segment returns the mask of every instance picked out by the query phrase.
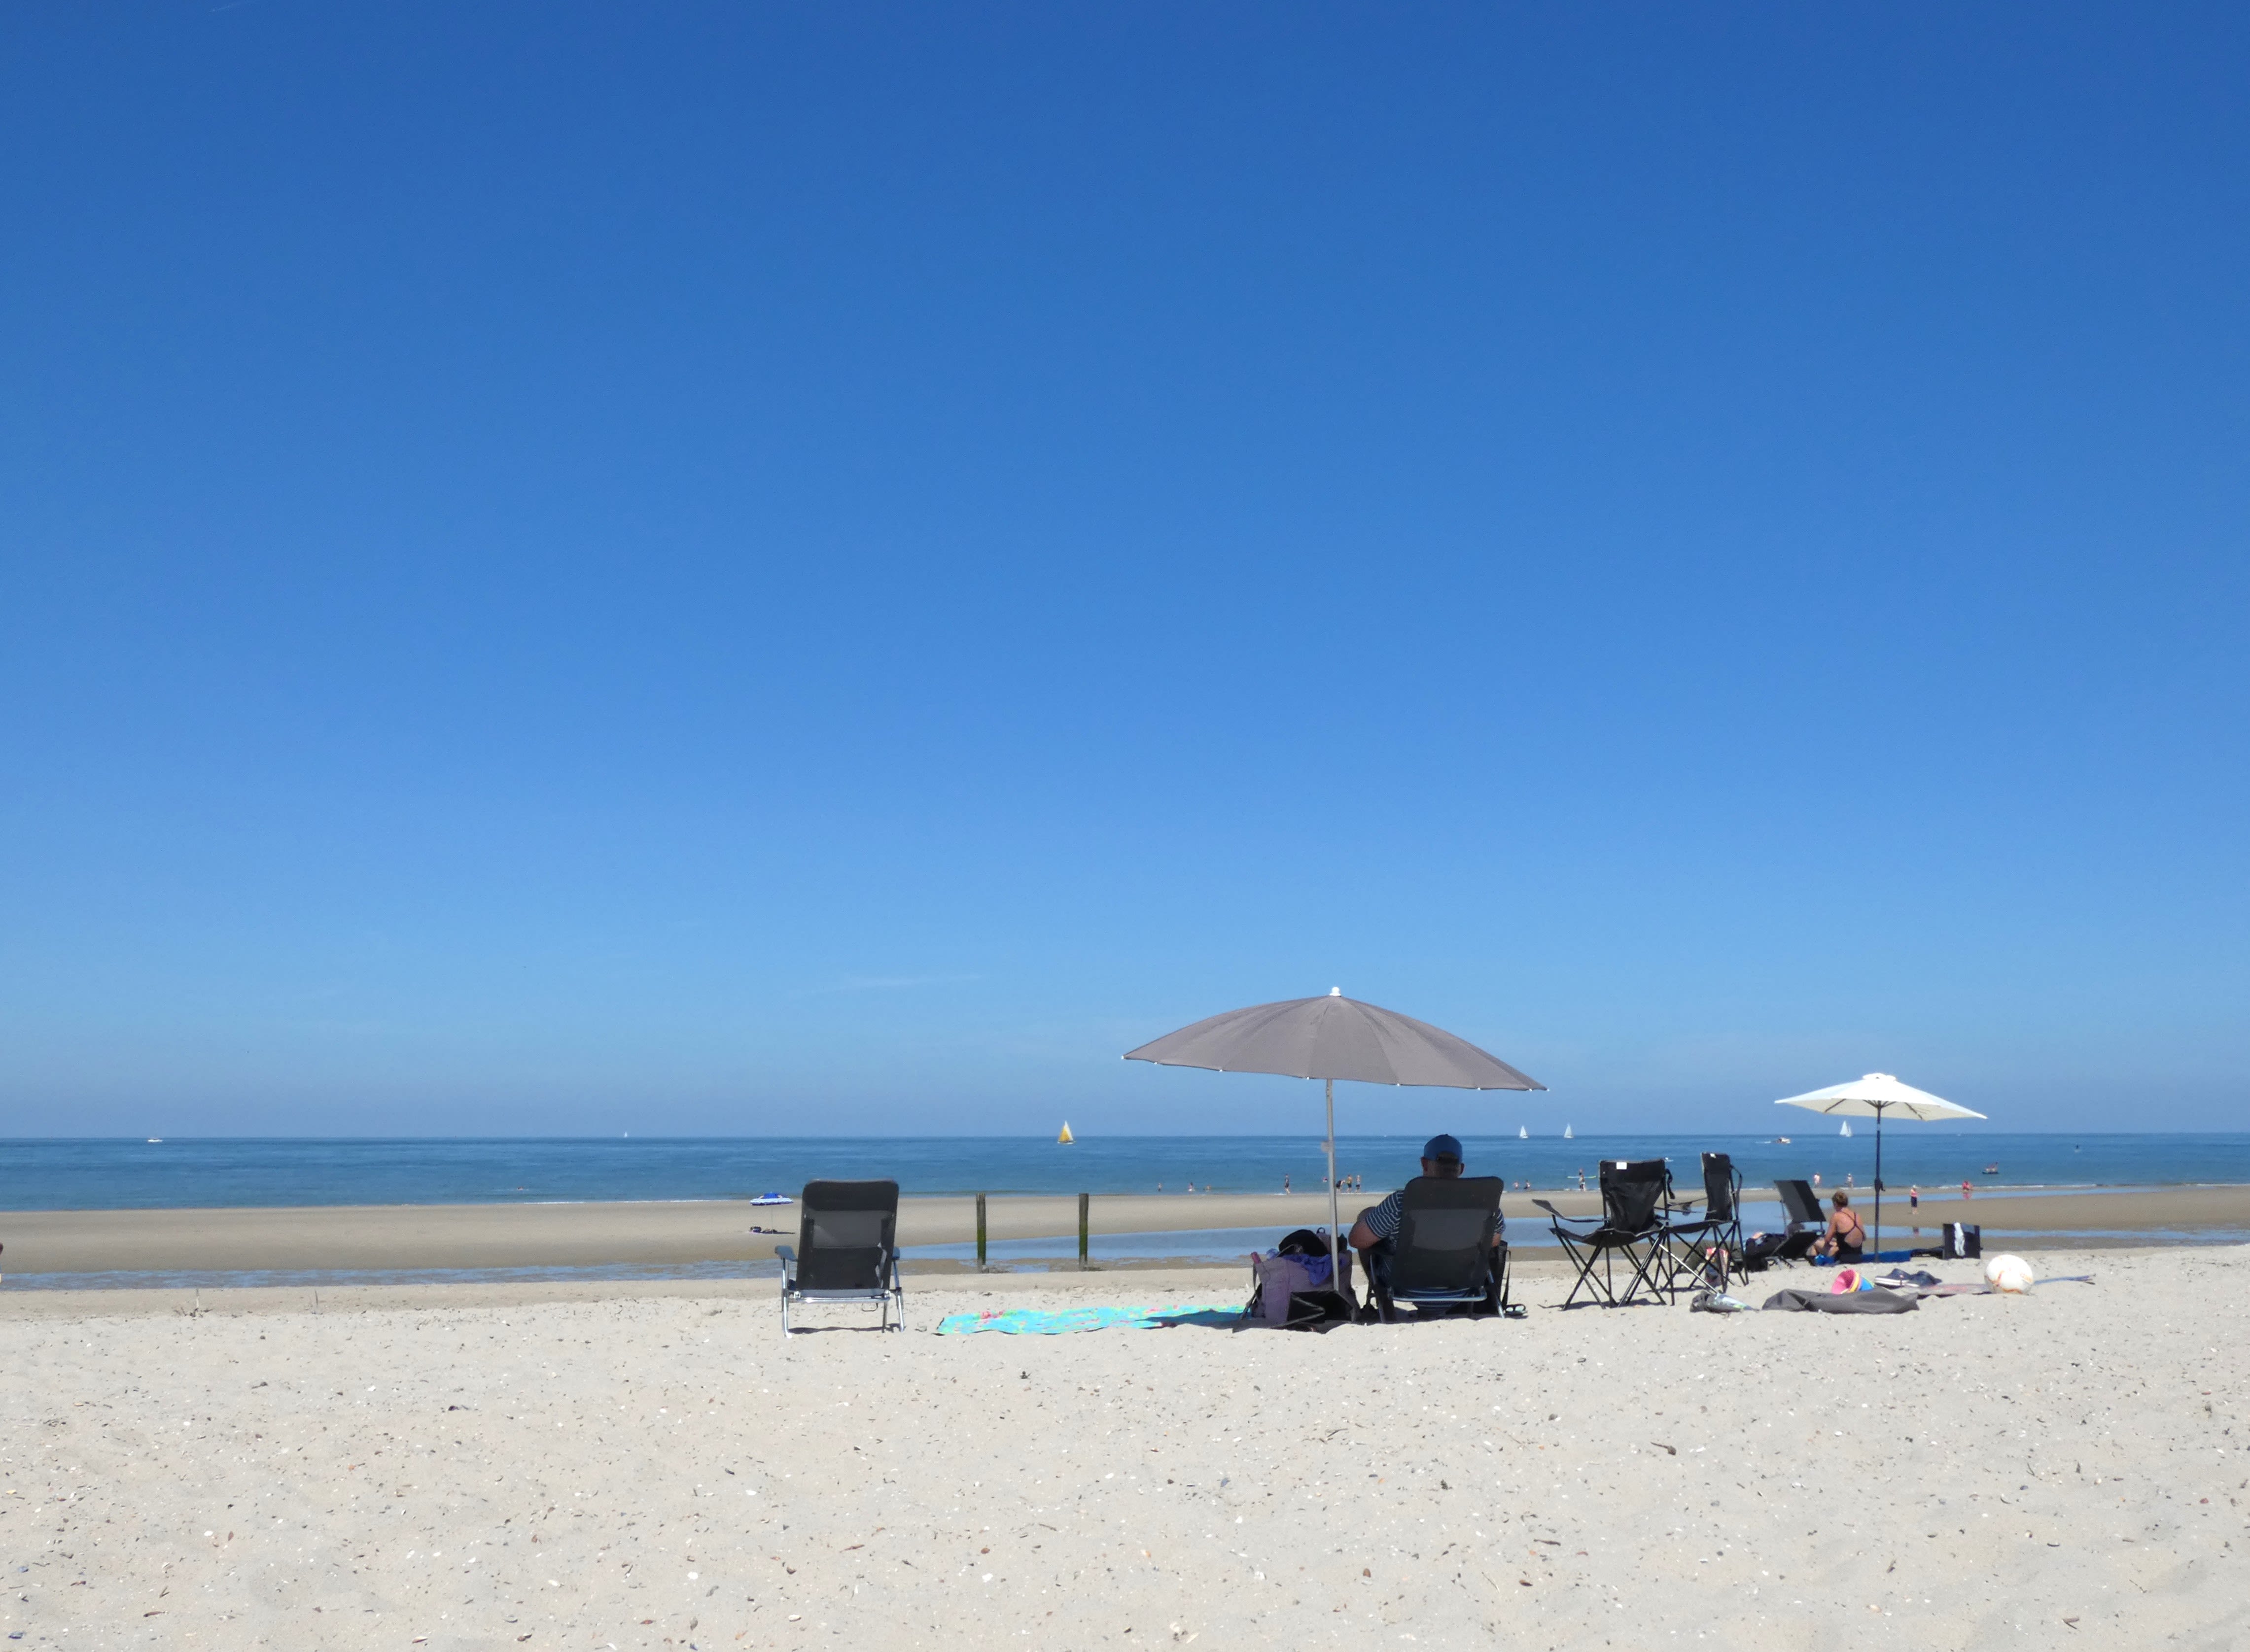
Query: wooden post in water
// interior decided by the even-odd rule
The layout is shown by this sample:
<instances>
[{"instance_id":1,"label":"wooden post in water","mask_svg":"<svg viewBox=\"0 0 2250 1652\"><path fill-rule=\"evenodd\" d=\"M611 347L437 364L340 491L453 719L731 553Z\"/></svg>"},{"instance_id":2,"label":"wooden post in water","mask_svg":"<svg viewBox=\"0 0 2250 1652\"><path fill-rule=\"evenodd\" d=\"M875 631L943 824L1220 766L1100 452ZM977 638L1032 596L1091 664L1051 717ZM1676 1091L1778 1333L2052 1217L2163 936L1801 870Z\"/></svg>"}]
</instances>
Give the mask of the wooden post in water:
<instances>
[{"instance_id":1,"label":"wooden post in water","mask_svg":"<svg viewBox=\"0 0 2250 1652\"><path fill-rule=\"evenodd\" d=\"M1081 1193L1079 1197L1079 1265L1081 1270L1087 1270L1089 1254L1089 1220L1090 1194Z\"/></svg>"},{"instance_id":2,"label":"wooden post in water","mask_svg":"<svg viewBox=\"0 0 2250 1652\"><path fill-rule=\"evenodd\" d=\"M976 1233L977 1268L979 1271L987 1270L987 1215L986 1195L980 1192L976 1197Z\"/></svg>"}]
</instances>

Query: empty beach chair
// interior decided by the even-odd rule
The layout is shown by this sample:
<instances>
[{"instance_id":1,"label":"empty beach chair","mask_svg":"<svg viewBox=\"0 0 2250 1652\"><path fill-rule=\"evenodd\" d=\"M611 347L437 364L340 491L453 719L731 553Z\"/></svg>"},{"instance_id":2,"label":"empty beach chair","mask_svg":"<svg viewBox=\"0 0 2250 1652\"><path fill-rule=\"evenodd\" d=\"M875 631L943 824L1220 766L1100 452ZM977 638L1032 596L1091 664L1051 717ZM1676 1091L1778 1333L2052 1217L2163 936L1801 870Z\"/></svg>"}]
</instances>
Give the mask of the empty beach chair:
<instances>
[{"instance_id":1,"label":"empty beach chair","mask_svg":"<svg viewBox=\"0 0 2250 1652\"><path fill-rule=\"evenodd\" d=\"M882 1329L904 1329L905 1313L896 1239L899 1187L895 1180L817 1180L805 1185L800 1202L799 1248L776 1246L776 1254L783 1264L782 1312L784 1333L790 1332L790 1305L809 1300L875 1303L883 1306Z\"/></svg>"},{"instance_id":2,"label":"empty beach chair","mask_svg":"<svg viewBox=\"0 0 2250 1652\"><path fill-rule=\"evenodd\" d=\"M1774 1185L1784 1211L1785 1227L1782 1235L1759 1235L1742 1248L1743 1272L1759 1271L1776 1263L1792 1264L1807 1257L1826 1223L1817 1194L1805 1180L1777 1180Z\"/></svg>"},{"instance_id":3,"label":"empty beach chair","mask_svg":"<svg viewBox=\"0 0 2250 1652\"><path fill-rule=\"evenodd\" d=\"M1395 1319L1399 1303L1425 1309L1446 1307L1497 1315L1507 1310L1508 1248L1491 1244L1504 1184L1500 1178L1416 1177L1402 1189L1399 1228L1384 1270L1370 1269L1370 1293L1377 1311L1386 1323Z\"/></svg>"},{"instance_id":4,"label":"empty beach chair","mask_svg":"<svg viewBox=\"0 0 2250 1652\"><path fill-rule=\"evenodd\" d=\"M1667 1222L1662 1234L1661 1286L1674 1300L1681 1289L1725 1291L1730 1273L1741 1268L1743 1246L1739 1215L1740 1177L1729 1154L1708 1152L1701 1154L1703 1188L1702 1210Z\"/></svg>"},{"instance_id":5,"label":"empty beach chair","mask_svg":"<svg viewBox=\"0 0 2250 1652\"><path fill-rule=\"evenodd\" d=\"M1546 1200L1533 1201L1549 1215L1555 1237L1579 1273L1563 1306L1575 1305L1581 1290L1605 1305L1627 1305L1642 1288L1654 1289L1648 1270L1660 1259L1670 1177L1663 1160L1638 1161L1600 1161L1599 1180L1604 1211L1600 1219L1566 1217ZM1625 1264L1624 1291L1618 1290L1617 1266L1620 1257Z\"/></svg>"}]
</instances>

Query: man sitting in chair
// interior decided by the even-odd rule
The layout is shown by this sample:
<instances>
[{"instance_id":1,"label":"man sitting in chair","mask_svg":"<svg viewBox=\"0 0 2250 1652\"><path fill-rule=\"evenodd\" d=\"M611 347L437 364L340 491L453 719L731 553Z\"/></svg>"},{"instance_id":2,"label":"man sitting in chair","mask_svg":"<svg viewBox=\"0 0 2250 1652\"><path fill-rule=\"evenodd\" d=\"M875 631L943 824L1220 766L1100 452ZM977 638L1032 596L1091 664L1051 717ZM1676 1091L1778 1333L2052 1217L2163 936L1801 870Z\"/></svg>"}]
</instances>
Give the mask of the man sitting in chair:
<instances>
[{"instance_id":1,"label":"man sitting in chair","mask_svg":"<svg viewBox=\"0 0 2250 1652\"><path fill-rule=\"evenodd\" d=\"M1384 1298L1390 1295L1391 1261L1396 1253L1396 1237L1401 1225L1404 1189L1392 1191L1379 1205L1362 1210L1349 1235L1349 1241L1360 1254L1371 1282ZM1458 1138L1443 1132L1428 1139L1421 1153L1421 1174L1426 1177L1446 1180L1461 1177L1464 1169L1463 1151ZM1496 1253L1503 1240L1504 1217L1495 1208L1489 1242Z\"/></svg>"}]
</instances>

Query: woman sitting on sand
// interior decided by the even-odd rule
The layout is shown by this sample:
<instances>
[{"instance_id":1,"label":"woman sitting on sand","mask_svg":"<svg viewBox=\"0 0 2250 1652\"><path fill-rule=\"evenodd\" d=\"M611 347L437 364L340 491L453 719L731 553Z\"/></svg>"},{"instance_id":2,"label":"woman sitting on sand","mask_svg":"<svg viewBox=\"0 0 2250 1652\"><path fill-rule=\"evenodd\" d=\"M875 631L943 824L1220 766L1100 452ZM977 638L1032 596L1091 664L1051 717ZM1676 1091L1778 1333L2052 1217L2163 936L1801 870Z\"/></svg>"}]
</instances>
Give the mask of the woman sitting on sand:
<instances>
[{"instance_id":1,"label":"woman sitting on sand","mask_svg":"<svg viewBox=\"0 0 2250 1652\"><path fill-rule=\"evenodd\" d=\"M1832 1194L1833 1212L1823 1236L1814 1244L1814 1255L1842 1263L1859 1263L1862 1258L1866 1240L1866 1233L1855 1211L1851 1210L1849 1194L1839 1189Z\"/></svg>"}]
</instances>

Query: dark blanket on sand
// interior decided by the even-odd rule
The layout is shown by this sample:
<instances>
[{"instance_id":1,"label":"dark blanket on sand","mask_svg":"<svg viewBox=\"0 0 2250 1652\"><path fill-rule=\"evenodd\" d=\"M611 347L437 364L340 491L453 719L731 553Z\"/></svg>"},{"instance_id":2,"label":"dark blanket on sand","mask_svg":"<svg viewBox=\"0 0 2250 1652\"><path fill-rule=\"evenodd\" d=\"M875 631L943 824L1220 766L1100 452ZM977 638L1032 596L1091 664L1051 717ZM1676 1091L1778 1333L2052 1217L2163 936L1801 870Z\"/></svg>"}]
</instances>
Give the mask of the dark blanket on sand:
<instances>
[{"instance_id":1,"label":"dark blanket on sand","mask_svg":"<svg viewBox=\"0 0 2250 1652\"><path fill-rule=\"evenodd\" d=\"M1877 1288L1839 1294L1805 1289L1787 1289L1776 1293L1761 1304L1763 1311L1806 1311L1846 1314L1884 1314L1913 1311L1918 1308L1917 1298Z\"/></svg>"}]
</instances>

